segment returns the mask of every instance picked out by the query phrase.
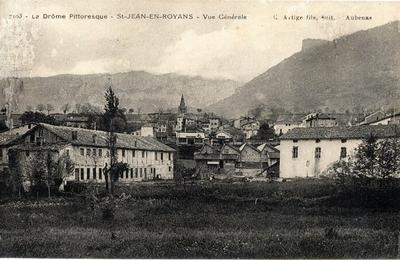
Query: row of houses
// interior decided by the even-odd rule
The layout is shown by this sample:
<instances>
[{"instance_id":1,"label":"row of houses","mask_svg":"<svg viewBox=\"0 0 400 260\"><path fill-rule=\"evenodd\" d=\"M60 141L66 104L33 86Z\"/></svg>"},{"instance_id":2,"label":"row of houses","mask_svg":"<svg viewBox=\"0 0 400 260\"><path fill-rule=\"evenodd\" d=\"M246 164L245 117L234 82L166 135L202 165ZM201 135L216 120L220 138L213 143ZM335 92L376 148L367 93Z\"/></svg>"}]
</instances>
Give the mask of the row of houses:
<instances>
[{"instance_id":1,"label":"row of houses","mask_svg":"<svg viewBox=\"0 0 400 260\"><path fill-rule=\"evenodd\" d=\"M256 147L250 144L245 143L238 147L228 143L221 146L214 146L206 144L199 151L194 154L194 158L196 165L196 172L203 178L216 174L235 174L239 173L245 176L252 176L260 174L268 167L272 166L279 163L279 150L269 144L265 143Z\"/></svg>"},{"instance_id":2,"label":"row of houses","mask_svg":"<svg viewBox=\"0 0 400 260\"><path fill-rule=\"evenodd\" d=\"M2 134L2 138L0 141L0 156L1 164L0 173L12 169L12 167L20 169L24 175L30 170L29 164L36 159L35 155L44 151L55 161L64 156L66 156L72 160L74 167L74 173L68 176L64 181L105 182L104 169L110 161L109 146L109 135L107 132L73 127L57 126L41 123L34 125L27 125L22 128L17 128ZM129 164L129 170L122 175L121 181L126 182L159 179L172 179L174 171L174 156L175 150L151 137L145 137L126 134L116 134L116 143L117 161ZM10 166L10 161L15 162Z\"/></svg>"}]
</instances>

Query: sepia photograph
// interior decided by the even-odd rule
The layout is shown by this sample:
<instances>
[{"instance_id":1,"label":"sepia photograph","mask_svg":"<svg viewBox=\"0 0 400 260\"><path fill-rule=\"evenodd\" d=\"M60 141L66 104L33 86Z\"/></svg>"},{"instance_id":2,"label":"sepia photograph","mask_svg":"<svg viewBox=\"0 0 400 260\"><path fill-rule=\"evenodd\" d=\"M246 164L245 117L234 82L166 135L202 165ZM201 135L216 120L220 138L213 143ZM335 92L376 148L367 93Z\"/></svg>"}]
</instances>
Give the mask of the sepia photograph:
<instances>
[{"instance_id":1,"label":"sepia photograph","mask_svg":"<svg viewBox=\"0 0 400 260\"><path fill-rule=\"evenodd\" d=\"M206 0L0 0L0 258L42 258L201 259L352 258L371 259L400 258L400 1L318 1Z\"/></svg>"}]
</instances>

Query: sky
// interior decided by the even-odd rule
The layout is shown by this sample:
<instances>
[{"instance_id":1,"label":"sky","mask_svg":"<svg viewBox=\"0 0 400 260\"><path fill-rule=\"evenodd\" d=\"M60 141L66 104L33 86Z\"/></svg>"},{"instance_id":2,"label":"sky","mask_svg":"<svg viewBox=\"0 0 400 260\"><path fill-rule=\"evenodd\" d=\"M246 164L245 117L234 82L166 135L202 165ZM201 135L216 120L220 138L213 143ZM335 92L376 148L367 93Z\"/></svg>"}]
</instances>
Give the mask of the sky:
<instances>
[{"instance_id":1,"label":"sky","mask_svg":"<svg viewBox=\"0 0 400 260\"><path fill-rule=\"evenodd\" d=\"M111 0L0 0L0 78L14 73L19 76L49 76L59 74L115 73L136 70L142 70L157 74L172 73L210 78L230 79L242 82L247 82L301 49L302 40L308 38L332 40L343 35L381 25L399 19L400 3L390 2L382 3L350 2L292 2L246 1L162 0L164 1L142 0L133 1ZM191 14L196 18L191 20L121 20L115 19L118 13L125 14L134 13ZM65 20L31 19L32 15L55 14L68 14L114 15L114 19L100 20ZM284 15L295 15L334 16L336 20L300 21L284 20ZM217 16L221 14L246 15L246 20L227 20L223 19L207 20L201 18L205 14ZM371 16L373 20L365 21L345 21L346 15ZM10 19L9 14L23 14L23 19Z\"/></svg>"}]
</instances>

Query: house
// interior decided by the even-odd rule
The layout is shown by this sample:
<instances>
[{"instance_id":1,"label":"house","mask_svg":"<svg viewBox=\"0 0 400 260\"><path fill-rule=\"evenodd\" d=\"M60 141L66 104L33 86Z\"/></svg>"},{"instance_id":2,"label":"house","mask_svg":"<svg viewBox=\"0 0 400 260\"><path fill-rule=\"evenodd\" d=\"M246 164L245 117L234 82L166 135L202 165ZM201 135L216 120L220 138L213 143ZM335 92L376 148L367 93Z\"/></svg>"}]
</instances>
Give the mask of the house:
<instances>
[{"instance_id":1,"label":"house","mask_svg":"<svg viewBox=\"0 0 400 260\"><path fill-rule=\"evenodd\" d=\"M259 169L263 168L266 164L266 159L262 161L261 151L259 150L255 147L247 143L245 143L239 147L240 155L238 162L238 168L255 169Z\"/></svg>"},{"instance_id":2,"label":"house","mask_svg":"<svg viewBox=\"0 0 400 260\"><path fill-rule=\"evenodd\" d=\"M284 114L278 116L276 121L274 124L273 128L275 132L276 135L280 135L284 134L289 130L298 127L304 127L303 120L303 118L307 115L305 114Z\"/></svg>"},{"instance_id":3,"label":"house","mask_svg":"<svg viewBox=\"0 0 400 260\"><path fill-rule=\"evenodd\" d=\"M234 145L241 145L243 142L244 138L244 134L240 130L230 126L226 126L225 128L218 128L221 129L217 131L215 135L215 138L211 139L213 144L218 144L222 145L226 143L231 143Z\"/></svg>"},{"instance_id":4,"label":"house","mask_svg":"<svg viewBox=\"0 0 400 260\"><path fill-rule=\"evenodd\" d=\"M266 143L260 144L262 145L257 146L257 148L261 153L262 162L266 163L269 167L270 166L278 162L279 162L280 156L280 152L277 148L272 146L272 145Z\"/></svg>"},{"instance_id":5,"label":"house","mask_svg":"<svg viewBox=\"0 0 400 260\"><path fill-rule=\"evenodd\" d=\"M214 131L217 130L221 123L220 119L217 117L211 117L207 120L209 120L209 125L210 131Z\"/></svg>"},{"instance_id":6,"label":"house","mask_svg":"<svg viewBox=\"0 0 400 260\"><path fill-rule=\"evenodd\" d=\"M67 155L74 162L74 174L67 177L66 181L93 182L105 182L103 169L110 160L108 145L109 133L100 131L62 126L56 126L40 123L13 141L13 146L9 148L17 160L16 161L21 169L27 169L23 166L40 150L48 151L51 155L58 156ZM127 163L130 169L121 176L120 181L128 183L134 181L149 180L157 178L168 179L172 179L174 167L173 158L175 150L165 145L150 137L137 136L117 133L116 136L116 141L117 161Z\"/></svg>"},{"instance_id":7,"label":"house","mask_svg":"<svg viewBox=\"0 0 400 260\"><path fill-rule=\"evenodd\" d=\"M380 110L379 111L375 111L375 112L366 116L365 116L364 120L359 124L363 125L368 125L373 123L378 122L387 117L387 116L384 111Z\"/></svg>"},{"instance_id":8,"label":"house","mask_svg":"<svg viewBox=\"0 0 400 260\"><path fill-rule=\"evenodd\" d=\"M389 115L382 115L382 113L377 113L382 111L379 111L366 117L364 120L360 125L383 125L396 124L400 124L400 112L391 114Z\"/></svg>"},{"instance_id":9,"label":"house","mask_svg":"<svg viewBox=\"0 0 400 260\"><path fill-rule=\"evenodd\" d=\"M13 142L20 136L24 134L28 131L34 126L36 125L33 124L25 124L27 125L20 126L7 131L0 134L0 172L3 172L9 165L8 149L13 146Z\"/></svg>"},{"instance_id":10,"label":"house","mask_svg":"<svg viewBox=\"0 0 400 260\"><path fill-rule=\"evenodd\" d=\"M197 131L193 131L195 132L176 132L176 139L177 145L203 145L205 141L205 135L203 132Z\"/></svg>"},{"instance_id":11,"label":"house","mask_svg":"<svg viewBox=\"0 0 400 260\"><path fill-rule=\"evenodd\" d=\"M260 122L256 120L249 120L251 121L247 121L241 124L241 129L244 134L246 139L249 139L254 136L257 135L260 128Z\"/></svg>"},{"instance_id":12,"label":"house","mask_svg":"<svg viewBox=\"0 0 400 260\"><path fill-rule=\"evenodd\" d=\"M307 127L330 127L337 126L336 118L333 116L328 114L322 113L311 113L307 115L303 121L306 128Z\"/></svg>"},{"instance_id":13,"label":"house","mask_svg":"<svg viewBox=\"0 0 400 260\"><path fill-rule=\"evenodd\" d=\"M217 147L206 144L198 151L194 153L194 157L196 168L196 172L202 179L207 178L214 174L219 174L234 173L236 166L240 153L238 149L231 145L225 144L220 150Z\"/></svg>"},{"instance_id":14,"label":"house","mask_svg":"<svg viewBox=\"0 0 400 260\"><path fill-rule=\"evenodd\" d=\"M254 176L260 173L264 169L269 166L279 162L279 150L267 144L264 144L257 148L247 143L246 143L239 147L236 147L226 142L222 147L205 144L198 152L194 153L194 158L196 165L196 171L202 178L207 177L213 174L240 174L248 176Z\"/></svg>"},{"instance_id":15,"label":"house","mask_svg":"<svg viewBox=\"0 0 400 260\"><path fill-rule=\"evenodd\" d=\"M133 132L133 135L138 136L144 136L155 137L155 130L153 126L149 125L144 125L138 130Z\"/></svg>"},{"instance_id":16,"label":"house","mask_svg":"<svg viewBox=\"0 0 400 260\"><path fill-rule=\"evenodd\" d=\"M64 118L63 123L64 126L81 128L94 129L96 129L96 124L95 120L89 120L91 119L87 116L83 116L78 114L77 115L69 114L68 116Z\"/></svg>"},{"instance_id":17,"label":"house","mask_svg":"<svg viewBox=\"0 0 400 260\"><path fill-rule=\"evenodd\" d=\"M280 137L280 177L284 178L305 177L318 177L332 165L339 160L345 160L354 154L356 148L366 139L372 135L379 139L385 138L400 137L400 126L396 125L361 125L363 126L339 127L322 127L296 128L289 131Z\"/></svg>"}]
</instances>

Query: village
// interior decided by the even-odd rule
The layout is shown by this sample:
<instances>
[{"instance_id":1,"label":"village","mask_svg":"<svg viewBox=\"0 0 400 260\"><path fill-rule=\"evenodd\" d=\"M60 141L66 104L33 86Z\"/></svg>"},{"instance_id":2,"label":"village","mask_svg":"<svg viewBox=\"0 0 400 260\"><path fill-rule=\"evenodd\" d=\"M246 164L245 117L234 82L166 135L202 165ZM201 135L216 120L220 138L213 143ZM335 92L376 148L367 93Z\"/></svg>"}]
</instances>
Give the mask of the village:
<instances>
[{"instance_id":1,"label":"village","mask_svg":"<svg viewBox=\"0 0 400 260\"><path fill-rule=\"evenodd\" d=\"M398 16L400 3L351 2L225 1L108 1L104 0L68 1L60 0L20 1L0 0L0 61L0 258L189 259L291 259L350 258L384 259L400 257L400 23Z\"/></svg>"},{"instance_id":2,"label":"village","mask_svg":"<svg viewBox=\"0 0 400 260\"><path fill-rule=\"evenodd\" d=\"M202 112L200 108L193 112L189 112L183 94L176 111L143 114L125 113L126 122L132 126L133 131L120 133L117 143L117 160L129 165L126 174L121 174L120 183L133 183L138 181L169 180L182 178L207 180L220 179L235 179L239 181L283 181L287 179L323 176L334 163L341 160L346 160L353 155L357 147L371 135L379 139L398 137L399 113L378 111L368 115L349 113L345 114L316 112L299 114L278 114L275 121L269 120L261 120L249 114L236 119L226 119L213 113ZM3 124L11 127L1 133L0 154L2 176L8 176L11 167L28 170L26 163L38 149L56 153L60 157L64 154L68 155L74 165L74 170L63 177L63 183L72 182L97 183L106 181L102 172L111 155L107 144L107 133L98 130L99 120L98 113L76 112L60 114L42 113L46 106L40 104L36 112L28 111L22 114L9 114L3 109Z\"/></svg>"}]
</instances>

